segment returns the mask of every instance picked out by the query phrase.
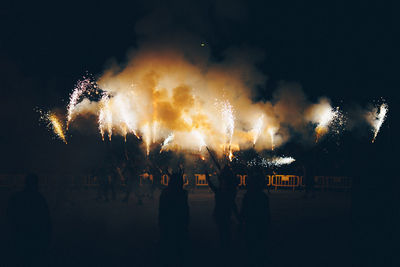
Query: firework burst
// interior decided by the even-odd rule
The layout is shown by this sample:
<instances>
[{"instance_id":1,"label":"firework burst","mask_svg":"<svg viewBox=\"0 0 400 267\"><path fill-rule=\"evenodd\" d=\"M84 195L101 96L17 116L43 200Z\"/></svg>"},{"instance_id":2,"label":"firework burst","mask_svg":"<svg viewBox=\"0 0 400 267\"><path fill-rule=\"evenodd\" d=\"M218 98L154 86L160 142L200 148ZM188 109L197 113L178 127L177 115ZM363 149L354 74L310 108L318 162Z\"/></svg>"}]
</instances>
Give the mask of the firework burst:
<instances>
[{"instance_id":1,"label":"firework burst","mask_svg":"<svg viewBox=\"0 0 400 267\"><path fill-rule=\"evenodd\" d=\"M47 127L61 140L66 144L67 144L67 142L66 138L63 124L56 114L52 112L44 112L41 110L36 110L39 112L40 116L40 120L46 123Z\"/></svg>"},{"instance_id":2,"label":"firework burst","mask_svg":"<svg viewBox=\"0 0 400 267\"><path fill-rule=\"evenodd\" d=\"M339 108L340 107L333 108L328 101L324 100L321 103L314 106L312 112L312 116L311 121L316 124L315 133L316 138L315 142L317 143L321 138L323 136L328 132L330 128L334 130L333 132L337 134L341 131L345 122L344 117L342 113Z\"/></svg>"},{"instance_id":3,"label":"firework burst","mask_svg":"<svg viewBox=\"0 0 400 267\"><path fill-rule=\"evenodd\" d=\"M255 124L252 133L253 131L253 145L255 145L258 139L261 134L262 129L263 125L263 121L264 115L262 114L257 120Z\"/></svg>"},{"instance_id":4,"label":"firework burst","mask_svg":"<svg viewBox=\"0 0 400 267\"><path fill-rule=\"evenodd\" d=\"M92 86L96 87L96 85L88 78L83 77L85 78L84 79L79 81L75 87L72 93L70 94L69 103L67 107L67 130L68 128L70 123L73 118L73 114L77 104L78 104L80 97Z\"/></svg>"},{"instance_id":5,"label":"firework burst","mask_svg":"<svg viewBox=\"0 0 400 267\"><path fill-rule=\"evenodd\" d=\"M232 143L233 135L235 127L235 120L234 111L233 107L228 100L224 100L226 101L217 102L217 103L220 108L220 113L222 117L222 126L223 126L226 137L226 142L228 150L223 152L228 156L228 157L230 161L232 161L233 155L231 147ZM223 147L226 148L226 146Z\"/></svg>"},{"instance_id":6,"label":"firework burst","mask_svg":"<svg viewBox=\"0 0 400 267\"><path fill-rule=\"evenodd\" d=\"M374 109L372 123L373 131L374 135L372 141L372 143L374 143L382 125L386 118L388 110L388 105L385 103L384 103L380 105L379 110L379 112L377 108Z\"/></svg>"},{"instance_id":7,"label":"firework burst","mask_svg":"<svg viewBox=\"0 0 400 267\"><path fill-rule=\"evenodd\" d=\"M273 151L275 147L274 142L274 137L276 132L276 128L274 128L272 127L268 129L268 132L270 136L271 142L271 150Z\"/></svg>"},{"instance_id":8,"label":"firework burst","mask_svg":"<svg viewBox=\"0 0 400 267\"><path fill-rule=\"evenodd\" d=\"M149 124L150 123L146 123L142 128L143 139L145 143L146 147L146 155L149 155L150 150L151 134L151 130Z\"/></svg>"},{"instance_id":9,"label":"firework burst","mask_svg":"<svg viewBox=\"0 0 400 267\"><path fill-rule=\"evenodd\" d=\"M165 150L166 146L167 146L172 142L174 138L174 134L172 132L164 141L161 148L160 153Z\"/></svg>"},{"instance_id":10,"label":"firework burst","mask_svg":"<svg viewBox=\"0 0 400 267\"><path fill-rule=\"evenodd\" d=\"M277 156L267 159L259 156L247 162L247 165L250 166L260 166L265 168L274 167L280 167L284 165L289 165L295 161L296 160L292 157L281 156Z\"/></svg>"},{"instance_id":11,"label":"firework burst","mask_svg":"<svg viewBox=\"0 0 400 267\"><path fill-rule=\"evenodd\" d=\"M102 138L103 142L104 140L104 134L107 129L109 139L111 142L112 132L112 113L109 95L104 93L101 99L101 104L99 112L98 120L99 128Z\"/></svg>"}]
</instances>

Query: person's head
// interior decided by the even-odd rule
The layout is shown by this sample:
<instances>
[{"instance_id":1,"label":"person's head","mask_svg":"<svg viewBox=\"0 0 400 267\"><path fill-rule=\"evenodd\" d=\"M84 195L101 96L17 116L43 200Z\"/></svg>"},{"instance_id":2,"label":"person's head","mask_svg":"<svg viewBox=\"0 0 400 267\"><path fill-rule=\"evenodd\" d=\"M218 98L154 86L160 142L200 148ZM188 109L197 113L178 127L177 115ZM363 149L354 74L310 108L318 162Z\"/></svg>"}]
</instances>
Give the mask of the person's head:
<instances>
[{"instance_id":1,"label":"person's head","mask_svg":"<svg viewBox=\"0 0 400 267\"><path fill-rule=\"evenodd\" d=\"M265 178L263 170L260 168L256 167L252 169L249 175L249 178L247 182L247 189L251 191L262 191L264 188L265 182Z\"/></svg>"},{"instance_id":2,"label":"person's head","mask_svg":"<svg viewBox=\"0 0 400 267\"><path fill-rule=\"evenodd\" d=\"M33 173L30 173L26 175L25 180L25 188L29 190L38 190L38 177L37 175Z\"/></svg>"},{"instance_id":3,"label":"person's head","mask_svg":"<svg viewBox=\"0 0 400 267\"><path fill-rule=\"evenodd\" d=\"M235 188L235 178L232 170L228 165L224 165L226 166L221 170L221 172L219 176L220 188L223 190L231 190Z\"/></svg>"},{"instance_id":4,"label":"person's head","mask_svg":"<svg viewBox=\"0 0 400 267\"><path fill-rule=\"evenodd\" d=\"M247 190L250 191L254 192L257 191L261 191L264 189L265 183L265 182L262 176L252 175L251 174L247 182Z\"/></svg>"},{"instance_id":5,"label":"person's head","mask_svg":"<svg viewBox=\"0 0 400 267\"><path fill-rule=\"evenodd\" d=\"M168 184L168 188L176 190L181 190L183 187L183 173L180 171L176 172L175 170L170 176L170 179Z\"/></svg>"}]
</instances>

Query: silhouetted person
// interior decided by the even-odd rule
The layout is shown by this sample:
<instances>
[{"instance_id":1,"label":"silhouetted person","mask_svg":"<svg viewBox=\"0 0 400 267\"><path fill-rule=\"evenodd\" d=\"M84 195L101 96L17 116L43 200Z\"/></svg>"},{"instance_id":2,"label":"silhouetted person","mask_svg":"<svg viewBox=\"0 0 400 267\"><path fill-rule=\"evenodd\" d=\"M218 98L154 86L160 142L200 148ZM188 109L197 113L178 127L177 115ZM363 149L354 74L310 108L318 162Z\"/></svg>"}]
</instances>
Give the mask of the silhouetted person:
<instances>
[{"instance_id":1,"label":"silhouetted person","mask_svg":"<svg viewBox=\"0 0 400 267\"><path fill-rule=\"evenodd\" d=\"M130 197L131 192L134 190L134 184L137 179L139 174L138 169L133 166L131 165L133 164L126 163L123 173L123 174L125 181L125 196L123 199L124 202L128 202Z\"/></svg>"},{"instance_id":2,"label":"silhouetted person","mask_svg":"<svg viewBox=\"0 0 400 267\"><path fill-rule=\"evenodd\" d=\"M231 169L226 165L221 171L218 177L219 183L219 187L215 186L209 178L209 174L206 172L206 178L209 186L214 193L215 199L215 205L214 209L213 214L218 230L220 238L220 245L223 250L227 250L231 243L232 211L238 220L239 220L238 212L235 200L236 196L236 191L235 178L233 173Z\"/></svg>"},{"instance_id":3,"label":"silhouetted person","mask_svg":"<svg viewBox=\"0 0 400 267\"><path fill-rule=\"evenodd\" d=\"M115 200L116 198L117 177L118 173L117 175L115 167L111 162L107 167L106 172L107 170L107 179L105 196L106 194L106 198L107 202L109 198L108 197L108 196L111 191L111 196L112 200Z\"/></svg>"},{"instance_id":4,"label":"silhouetted person","mask_svg":"<svg viewBox=\"0 0 400 267\"><path fill-rule=\"evenodd\" d=\"M10 233L12 238L13 248L16 254L14 259L17 266L41 266L41 261L45 253L49 246L51 237L51 223L48 206L46 200L38 190L38 177L34 174L28 174L25 179L25 187L23 191L16 193L10 197L7 210L7 214L10 228Z\"/></svg>"},{"instance_id":5,"label":"silhouetted person","mask_svg":"<svg viewBox=\"0 0 400 267\"><path fill-rule=\"evenodd\" d=\"M182 266L184 263L184 258L187 251L188 239L189 211L187 191L183 189L183 171L169 175L170 179L168 186L162 190L159 203L159 216L158 221L160 232L160 241L161 261L163 266Z\"/></svg>"},{"instance_id":6,"label":"silhouetted person","mask_svg":"<svg viewBox=\"0 0 400 267\"><path fill-rule=\"evenodd\" d=\"M270 224L270 219L269 198L264 192L265 181L262 171L255 170L249 176L247 186L247 190L242 201L241 217L244 229L244 234L247 251L247 260L248 266L265 266L266 262L268 249L267 250L268 240L268 231Z\"/></svg>"},{"instance_id":7,"label":"silhouetted person","mask_svg":"<svg viewBox=\"0 0 400 267\"><path fill-rule=\"evenodd\" d=\"M188 177L188 189L191 191L189 192L193 194L195 193L196 183L196 179L194 175L192 175Z\"/></svg>"},{"instance_id":8,"label":"silhouetted person","mask_svg":"<svg viewBox=\"0 0 400 267\"><path fill-rule=\"evenodd\" d=\"M105 167L102 167L98 169L96 173L96 176L98 180L98 185L99 183L98 189L97 200L106 200L108 201L107 195L106 195L108 180L108 175Z\"/></svg>"},{"instance_id":9,"label":"silhouetted person","mask_svg":"<svg viewBox=\"0 0 400 267\"><path fill-rule=\"evenodd\" d=\"M314 175L315 177L314 169L315 167L310 164L306 164L308 165L303 165L303 175L305 186L305 193L304 198L312 197L315 197L314 184Z\"/></svg>"},{"instance_id":10,"label":"silhouetted person","mask_svg":"<svg viewBox=\"0 0 400 267\"><path fill-rule=\"evenodd\" d=\"M153 199L154 189L153 184L151 179L150 168L148 165L145 170L145 173L143 174L141 184L143 195L149 199Z\"/></svg>"},{"instance_id":11,"label":"silhouetted person","mask_svg":"<svg viewBox=\"0 0 400 267\"><path fill-rule=\"evenodd\" d=\"M160 185L162 174L163 174L161 168L157 166L157 165L153 163L154 164L150 164L150 172L152 173L153 177L153 181L152 185L153 189L153 193L156 189L160 189L161 187L161 183Z\"/></svg>"}]
</instances>

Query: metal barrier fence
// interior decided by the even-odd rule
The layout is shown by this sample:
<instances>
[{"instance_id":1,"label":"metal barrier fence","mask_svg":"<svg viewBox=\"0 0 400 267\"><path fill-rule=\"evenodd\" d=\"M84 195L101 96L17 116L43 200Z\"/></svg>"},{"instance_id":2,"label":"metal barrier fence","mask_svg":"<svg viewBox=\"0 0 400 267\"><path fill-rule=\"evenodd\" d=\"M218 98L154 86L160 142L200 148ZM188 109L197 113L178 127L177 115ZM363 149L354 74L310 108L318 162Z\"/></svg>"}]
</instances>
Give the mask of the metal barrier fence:
<instances>
[{"instance_id":1,"label":"metal barrier fence","mask_svg":"<svg viewBox=\"0 0 400 267\"><path fill-rule=\"evenodd\" d=\"M296 188L298 188L302 187L303 183L302 182L302 176L290 175L272 175L270 176L269 177L269 185L274 187L276 191L278 187L279 188L292 188L293 192Z\"/></svg>"},{"instance_id":2,"label":"metal barrier fence","mask_svg":"<svg viewBox=\"0 0 400 267\"><path fill-rule=\"evenodd\" d=\"M41 188L44 188L54 186L70 186L91 188L99 185L99 181L96 176L89 174L76 175L68 174L57 175L51 174L41 174L39 177L39 184ZM322 190L350 190L352 185L352 180L350 177L334 176L314 176L314 188ZM275 188L276 190L280 188L290 188L293 190L304 187L303 177L294 175L267 175L265 182L266 186ZM14 175L0 174L0 188L11 187L20 188L24 186L24 174L12 174ZM194 174L194 185L197 187L204 187L208 186L205 174ZM237 174L238 186L243 187L247 186L248 175L242 174ZM146 173L140 175L140 186L147 182L153 183L153 175ZM169 181L168 175L161 175L161 185L167 186ZM189 185L189 179L188 175L184 174L183 181L185 186ZM125 184L124 177L120 177L122 187Z\"/></svg>"},{"instance_id":3,"label":"metal barrier fence","mask_svg":"<svg viewBox=\"0 0 400 267\"><path fill-rule=\"evenodd\" d=\"M206 179L206 175L204 174L195 174L195 185L200 187L204 186L208 186L208 183Z\"/></svg>"},{"instance_id":4,"label":"metal barrier fence","mask_svg":"<svg viewBox=\"0 0 400 267\"><path fill-rule=\"evenodd\" d=\"M247 185L248 175L242 174L238 174L237 177L239 182L238 185L240 187L246 187ZM270 175L266 175L265 180L265 186L271 186L271 184L272 180Z\"/></svg>"},{"instance_id":5,"label":"metal barrier fence","mask_svg":"<svg viewBox=\"0 0 400 267\"><path fill-rule=\"evenodd\" d=\"M314 179L314 187L318 189L325 190L339 189L342 190L350 190L352 185L352 180L350 177L336 176L315 176Z\"/></svg>"},{"instance_id":6,"label":"metal barrier fence","mask_svg":"<svg viewBox=\"0 0 400 267\"><path fill-rule=\"evenodd\" d=\"M99 182L97 176L87 175L84 176L84 181L83 185L89 187L94 187L98 186ZM80 183L76 181L77 182L73 182L74 185L76 185Z\"/></svg>"},{"instance_id":7,"label":"metal barrier fence","mask_svg":"<svg viewBox=\"0 0 400 267\"><path fill-rule=\"evenodd\" d=\"M170 178L168 175L165 174L161 176L161 184L165 186L169 186L168 185ZM183 186L185 186L189 185L189 180L187 174L184 174L183 177Z\"/></svg>"},{"instance_id":8,"label":"metal barrier fence","mask_svg":"<svg viewBox=\"0 0 400 267\"><path fill-rule=\"evenodd\" d=\"M247 181L248 175L242 175L238 174L237 177L239 181L238 187L239 185L239 187L243 187L247 186Z\"/></svg>"}]
</instances>

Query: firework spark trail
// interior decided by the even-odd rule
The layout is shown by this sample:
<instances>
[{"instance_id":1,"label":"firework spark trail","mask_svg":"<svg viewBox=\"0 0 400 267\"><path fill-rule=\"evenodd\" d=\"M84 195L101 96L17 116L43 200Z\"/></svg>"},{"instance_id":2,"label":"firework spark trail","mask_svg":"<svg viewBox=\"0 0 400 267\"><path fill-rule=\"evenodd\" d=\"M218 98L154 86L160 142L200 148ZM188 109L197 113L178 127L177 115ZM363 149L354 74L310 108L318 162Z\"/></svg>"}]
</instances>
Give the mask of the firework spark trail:
<instances>
[{"instance_id":1,"label":"firework spark trail","mask_svg":"<svg viewBox=\"0 0 400 267\"><path fill-rule=\"evenodd\" d=\"M323 135L327 133L329 128L332 123L337 122L338 126L343 124L342 118L343 116L340 111L338 107L336 108L332 108L329 103L325 103L325 104L317 115L317 125L315 129L316 135L316 143L318 142Z\"/></svg>"},{"instance_id":2,"label":"firework spark trail","mask_svg":"<svg viewBox=\"0 0 400 267\"><path fill-rule=\"evenodd\" d=\"M67 109L68 113L67 118L67 129L69 128L69 124L72 119L73 113L77 104L79 100L79 99L82 95L92 83L89 78L86 78L78 82L72 93L70 95L70 100Z\"/></svg>"},{"instance_id":3,"label":"firework spark trail","mask_svg":"<svg viewBox=\"0 0 400 267\"><path fill-rule=\"evenodd\" d=\"M377 109L376 108L375 119L373 123L373 129L374 135L372 141L372 143L374 143L377 136L383 123L384 122L387 115L388 110L388 106L386 103L382 103L379 109L379 114Z\"/></svg>"},{"instance_id":4,"label":"firework spark trail","mask_svg":"<svg viewBox=\"0 0 400 267\"><path fill-rule=\"evenodd\" d=\"M271 139L271 150L273 151L275 147L274 144L274 136L276 132L276 128L269 128L268 131L269 134Z\"/></svg>"},{"instance_id":5,"label":"firework spark trail","mask_svg":"<svg viewBox=\"0 0 400 267\"><path fill-rule=\"evenodd\" d=\"M145 143L146 147L146 154L148 157L150 150L151 135L151 131L150 128L149 123L146 123L142 128L143 139Z\"/></svg>"},{"instance_id":6,"label":"firework spark trail","mask_svg":"<svg viewBox=\"0 0 400 267\"><path fill-rule=\"evenodd\" d=\"M105 125L104 127L105 121L105 112L103 108L101 108L99 112L98 122L99 126L100 133L103 141L104 141L104 131Z\"/></svg>"},{"instance_id":7,"label":"firework spark trail","mask_svg":"<svg viewBox=\"0 0 400 267\"><path fill-rule=\"evenodd\" d=\"M263 121L264 115L263 113L257 120L254 126L253 131L253 145L255 145L261 133L263 125Z\"/></svg>"},{"instance_id":8,"label":"firework spark trail","mask_svg":"<svg viewBox=\"0 0 400 267\"><path fill-rule=\"evenodd\" d=\"M152 142L155 143L157 138L157 133L158 125L157 121L153 121L152 126Z\"/></svg>"},{"instance_id":9,"label":"firework spark trail","mask_svg":"<svg viewBox=\"0 0 400 267\"><path fill-rule=\"evenodd\" d=\"M255 158L247 162L247 165L250 166L259 166L267 168L270 167L274 166L276 167L280 167L283 165L288 165L294 162L296 160L292 157L284 157L286 156L278 157L273 157L269 159L261 158L263 157L258 156L258 158Z\"/></svg>"},{"instance_id":10,"label":"firework spark trail","mask_svg":"<svg viewBox=\"0 0 400 267\"><path fill-rule=\"evenodd\" d=\"M114 100L119 112L118 113L121 118L121 126L123 134L126 138L127 133L130 132L136 135L137 136L135 128L136 123L135 118L132 113L128 108L128 104L125 97L115 97Z\"/></svg>"},{"instance_id":11,"label":"firework spark trail","mask_svg":"<svg viewBox=\"0 0 400 267\"><path fill-rule=\"evenodd\" d=\"M194 60L187 60L186 55L173 50L159 51L150 48L139 52L119 69L109 68L96 80L83 77L77 84L70 96L67 113L67 125L72 124L77 116L85 118L97 117L99 129L102 139L106 133L111 138L113 134L126 137L133 132L143 143L142 147L148 154L153 143L165 141L170 133L174 133L173 148L171 143L168 148L175 150L179 149L196 151L204 146L204 137L210 148L214 150L219 157L227 157L231 160L235 152L253 146L256 151L275 149L289 141L293 134L303 133L310 127L304 122L311 122L318 140L327 131L336 130L335 115L337 111L332 108L328 99L322 99L317 103L309 105L307 101L296 101L304 98L291 89L278 91L276 99L255 102L253 91L258 85L255 80L260 81L259 73L249 73L248 67L236 66L234 61L225 68L225 64L199 64ZM77 122L77 127L92 127ZM90 97L92 92L100 95L96 97Z\"/></svg>"},{"instance_id":12,"label":"firework spark trail","mask_svg":"<svg viewBox=\"0 0 400 267\"><path fill-rule=\"evenodd\" d=\"M232 143L232 139L234 131L235 126L235 122L234 111L232 105L228 102L230 101L224 101L223 104L222 111L222 115L226 124L226 130L227 136L229 141L228 141L231 146Z\"/></svg>"},{"instance_id":13,"label":"firework spark trail","mask_svg":"<svg viewBox=\"0 0 400 267\"><path fill-rule=\"evenodd\" d=\"M45 117L48 122L48 127L52 129L55 135L59 137L66 145L67 143L62 123L54 113L49 112L45 114Z\"/></svg>"},{"instance_id":14,"label":"firework spark trail","mask_svg":"<svg viewBox=\"0 0 400 267\"><path fill-rule=\"evenodd\" d=\"M288 165L294 162L296 160L292 157L275 157L271 160L269 161L270 165L279 166L277 167L284 165Z\"/></svg>"},{"instance_id":15,"label":"firework spark trail","mask_svg":"<svg viewBox=\"0 0 400 267\"><path fill-rule=\"evenodd\" d=\"M174 137L174 133L171 133L164 141L161 148L160 153L165 150L166 146L173 141Z\"/></svg>"},{"instance_id":16,"label":"firework spark trail","mask_svg":"<svg viewBox=\"0 0 400 267\"><path fill-rule=\"evenodd\" d=\"M228 145L228 151L224 151L228 156L229 160L232 161L233 155L231 147L232 143L232 141L235 125L235 120L234 111L232 106L228 100L224 100L226 101L219 102L219 103L221 110L222 119L223 123L224 131L225 132L227 141L226 142ZM226 148L224 145L224 149Z\"/></svg>"},{"instance_id":17,"label":"firework spark trail","mask_svg":"<svg viewBox=\"0 0 400 267\"><path fill-rule=\"evenodd\" d=\"M99 125L99 128L102 138L103 141L104 139L105 128L108 132L109 139L111 142L112 132L112 122L113 124L112 117L112 112L110 104L110 99L108 95L109 94L103 94L102 98L101 99L101 107L99 113L98 121Z\"/></svg>"},{"instance_id":18,"label":"firework spark trail","mask_svg":"<svg viewBox=\"0 0 400 267\"><path fill-rule=\"evenodd\" d=\"M125 124L122 124L121 127L122 134L124 138L125 143L127 139L127 132L128 134L127 129L127 128Z\"/></svg>"},{"instance_id":19,"label":"firework spark trail","mask_svg":"<svg viewBox=\"0 0 400 267\"><path fill-rule=\"evenodd\" d=\"M202 148L206 146L206 144L203 137L199 131L198 130L194 130L193 132L192 130L193 135L195 136L199 143L199 150L200 152Z\"/></svg>"}]
</instances>

